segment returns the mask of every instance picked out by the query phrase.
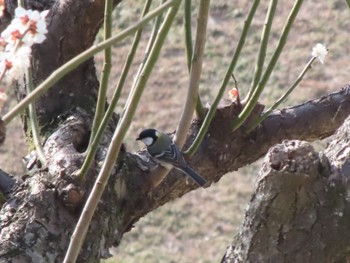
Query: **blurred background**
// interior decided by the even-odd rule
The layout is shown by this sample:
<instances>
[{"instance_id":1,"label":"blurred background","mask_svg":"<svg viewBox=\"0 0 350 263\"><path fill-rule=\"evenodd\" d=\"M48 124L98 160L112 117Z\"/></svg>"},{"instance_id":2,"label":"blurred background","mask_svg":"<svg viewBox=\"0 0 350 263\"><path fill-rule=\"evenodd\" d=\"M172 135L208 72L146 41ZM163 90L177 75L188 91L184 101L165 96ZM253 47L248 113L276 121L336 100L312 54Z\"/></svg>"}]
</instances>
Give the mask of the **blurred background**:
<instances>
[{"instance_id":1,"label":"blurred background","mask_svg":"<svg viewBox=\"0 0 350 263\"><path fill-rule=\"evenodd\" d=\"M206 189L199 189L159 208L136 223L134 229L125 235L120 246L114 250L115 257L105 262L219 262L240 227L262 160L226 175L217 183ZM348 82L350 69L349 58L350 10L344 0L329 0L321 1L311 0L304 3L292 29L285 48L262 96L261 102L269 106L294 82L310 58L312 47L319 42L324 44L330 49L324 65L316 62L299 86L281 107L295 105L340 89ZM189 79L185 55L182 11L180 11L172 29L169 34L154 72L148 83L139 108L125 141L128 151L136 151L142 146L134 141L141 130L148 127L154 127L162 131L171 132L175 130L180 117ZM200 86L200 93L204 104L210 104L217 92L232 56L242 29L244 21L252 1L239 0L231 1L215 0L211 4L204 61ZM240 93L244 96L250 86L257 56L262 27L264 23L268 1L262 1L256 15L234 74L237 80ZM0 150L0 167L11 174L20 175L26 172L21 160L27 151L19 118L8 127L6 143ZM138 0L122 2L114 13L114 33L116 34L138 20L143 8L144 1ZM286 19L294 1L279 1L271 33L266 62L271 57ZM113 65L109 87L111 95L117 82L132 40L131 38L113 47ZM117 112L123 108L139 64L142 60L152 25L148 25L144 31L142 42L124 90ZM8 90L10 97L3 110L3 114L15 104L13 91ZM198 0L193 1L193 37L195 37L195 28ZM95 58L97 70L101 71L103 55L101 54ZM96 42L101 41L103 34L99 34ZM317 148L322 150L322 143L316 143ZM234 87L232 82L228 88Z\"/></svg>"}]
</instances>

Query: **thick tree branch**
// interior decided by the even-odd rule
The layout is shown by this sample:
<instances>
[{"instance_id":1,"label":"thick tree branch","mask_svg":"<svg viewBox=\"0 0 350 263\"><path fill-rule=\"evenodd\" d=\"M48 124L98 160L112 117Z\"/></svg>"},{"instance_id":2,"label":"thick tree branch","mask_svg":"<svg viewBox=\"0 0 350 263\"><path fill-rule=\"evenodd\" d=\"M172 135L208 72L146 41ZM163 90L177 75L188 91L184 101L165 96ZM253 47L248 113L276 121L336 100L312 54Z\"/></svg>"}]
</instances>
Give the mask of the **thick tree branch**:
<instances>
[{"instance_id":1,"label":"thick tree branch","mask_svg":"<svg viewBox=\"0 0 350 263\"><path fill-rule=\"evenodd\" d=\"M0 211L0 262L62 262L68 245L70 236L78 219L81 207L89 194L97 173L98 162L104 160L105 150L109 143L109 139L113 133L114 129L107 129L96 157L96 162L90 171L86 181L81 181L77 178L71 177L72 172L80 167L84 156L81 150L88 139L88 128L93 120L90 115L83 111L78 111L73 113L62 123L60 128L47 140L44 149L49 163L46 169L39 169L34 165L28 176L23 178L24 182L8 195L8 199ZM114 187L116 178L112 177L104 194L93 223L90 227L87 240L84 245L78 262L96 262L101 258L109 256L107 248L111 246L114 239L113 232L116 222L116 211L114 202L117 198Z\"/></svg>"},{"instance_id":2,"label":"thick tree branch","mask_svg":"<svg viewBox=\"0 0 350 263\"><path fill-rule=\"evenodd\" d=\"M349 93L350 85L346 85L341 91L330 94L319 99L311 100L303 104L276 112L264 121L256 131L248 135L243 132L244 127L234 133L230 133L230 121L237 112L234 105L227 106L219 109L206 137L197 153L190 161L192 166L211 183L218 181L226 172L234 171L257 160L265 154L270 147L287 139L314 140L323 138L333 133L343 122L350 112L350 97ZM167 178L156 188L152 187L152 171L155 167L153 163L146 163L137 155L129 154L125 161L128 167L129 174L120 175L120 180L125 187L123 195L127 199L117 205L124 217L119 226L118 238L122 237L124 231L130 228L135 221L140 217L159 206L184 194L196 188L194 184L187 184L182 174L173 170ZM190 135L187 142L188 146L198 132L199 124L195 122L192 126ZM147 159L145 152L139 153L142 158ZM127 189L132 189L129 194Z\"/></svg>"},{"instance_id":3,"label":"thick tree branch","mask_svg":"<svg viewBox=\"0 0 350 263\"><path fill-rule=\"evenodd\" d=\"M231 262L345 262L349 259L350 233L349 225L350 215L350 201L348 197L349 182L349 136L350 118L348 118L328 145L325 154L318 154L309 143L294 141L287 141L271 149L265 159L258 182L258 186L251 199L249 208L246 214L243 226L240 232L236 237L234 243L227 251L222 261L226 263Z\"/></svg>"}]
</instances>

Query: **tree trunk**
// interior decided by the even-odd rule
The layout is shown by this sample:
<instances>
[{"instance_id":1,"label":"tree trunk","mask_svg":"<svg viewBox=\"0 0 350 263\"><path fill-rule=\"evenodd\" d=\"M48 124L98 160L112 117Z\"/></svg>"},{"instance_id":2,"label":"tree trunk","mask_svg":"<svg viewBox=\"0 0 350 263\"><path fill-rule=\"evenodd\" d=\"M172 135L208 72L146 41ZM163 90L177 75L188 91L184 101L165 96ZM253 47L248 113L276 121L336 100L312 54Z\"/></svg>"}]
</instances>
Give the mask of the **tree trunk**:
<instances>
[{"instance_id":1,"label":"tree trunk","mask_svg":"<svg viewBox=\"0 0 350 263\"><path fill-rule=\"evenodd\" d=\"M232 246L227 251L222 262L335 262L348 262L350 257L350 225L349 172L350 149L349 148L350 118L348 118L328 145L324 153L317 153L309 143L297 141L286 141L272 148L267 154L259 176L256 189L251 199L240 233L236 236Z\"/></svg>"}]
</instances>

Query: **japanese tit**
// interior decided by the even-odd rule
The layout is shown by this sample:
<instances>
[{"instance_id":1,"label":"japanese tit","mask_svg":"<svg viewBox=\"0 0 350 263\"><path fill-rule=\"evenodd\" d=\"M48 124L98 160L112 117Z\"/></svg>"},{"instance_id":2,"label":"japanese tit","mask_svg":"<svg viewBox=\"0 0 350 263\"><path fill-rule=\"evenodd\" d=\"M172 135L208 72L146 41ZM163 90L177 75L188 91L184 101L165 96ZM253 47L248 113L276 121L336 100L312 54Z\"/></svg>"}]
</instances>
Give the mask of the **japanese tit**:
<instances>
[{"instance_id":1,"label":"japanese tit","mask_svg":"<svg viewBox=\"0 0 350 263\"><path fill-rule=\"evenodd\" d=\"M146 145L148 153L153 157L157 159L163 166L168 167L173 167L179 170L191 178L195 182L200 186L202 186L206 183L205 179L194 171L186 162L178 146L174 143L172 139L168 134L162 133L154 129L146 129L141 132L136 140L140 140Z\"/></svg>"}]
</instances>

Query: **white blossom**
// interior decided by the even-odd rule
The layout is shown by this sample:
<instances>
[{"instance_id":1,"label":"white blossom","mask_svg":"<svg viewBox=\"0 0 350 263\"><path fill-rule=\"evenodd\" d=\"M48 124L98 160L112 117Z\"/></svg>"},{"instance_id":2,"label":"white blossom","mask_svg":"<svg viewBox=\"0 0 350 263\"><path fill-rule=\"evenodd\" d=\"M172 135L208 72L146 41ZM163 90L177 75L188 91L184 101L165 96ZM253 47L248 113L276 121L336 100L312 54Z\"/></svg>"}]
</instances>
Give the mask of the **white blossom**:
<instances>
[{"instance_id":1,"label":"white blossom","mask_svg":"<svg viewBox=\"0 0 350 263\"><path fill-rule=\"evenodd\" d=\"M0 53L0 70L1 74L5 73L4 75L5 81L10 84L13 80L17 79L25 73L25 69L29 67L30 66L30 62L31 48L26 46L22 46L14 51L14 49L9 50L5 50L5 51Z\"/></svg>"},{"instance_id":2,"label":"white blossom","mask_svg":"<svg viewBox=\"0 0 350 263\"><path fill-rule=\"evenodd\" d=\"M311 55L314 57L319 59L322 64L324 64L324 60L328 52L328 51L324 45L320 43L317 44L317 45L313 47Z\"/></svg>"},{"instance_id":3,"label":"white blossom","mask_svg":"<svg viewBox=\"0 0 350 263\"><path fill-rule=\"evenodd\" d=\"M48 14L48 10L41 12L26 9L19 7L15 11L15 16L10 25L1 33L0 46L3 50L0 49L0 71L1 77L5 79L7 82L11 82L24 74L25 69L30 66L31 46L36 43L42 43L46 38L47 28L45 18Z\"/></svg>"},{"instance_id":4,"label":"white blossom","mask_svg":"<svg viewBox=\"0 0 350 263\"><path fill-rule=\"evenodd\" d=\"M41 12L31 10L27 10L21 7L17 7L15 11L15 16L10 25L2 32L1 36L5 41L11 45L15 46L20 41L27 46L31 46L35 43L42 43L46 38L47 29L45 19L48 13L48 10Z\"/></svg>"}]
</instances>

